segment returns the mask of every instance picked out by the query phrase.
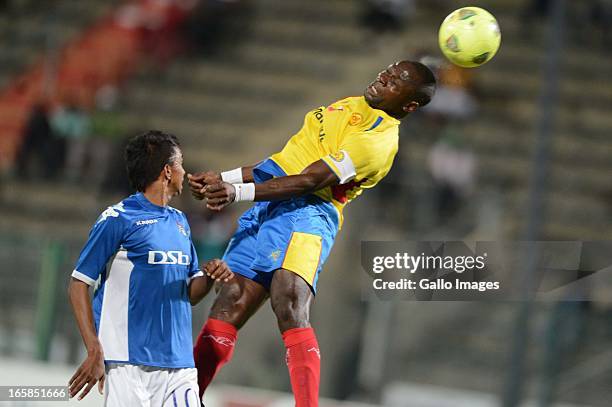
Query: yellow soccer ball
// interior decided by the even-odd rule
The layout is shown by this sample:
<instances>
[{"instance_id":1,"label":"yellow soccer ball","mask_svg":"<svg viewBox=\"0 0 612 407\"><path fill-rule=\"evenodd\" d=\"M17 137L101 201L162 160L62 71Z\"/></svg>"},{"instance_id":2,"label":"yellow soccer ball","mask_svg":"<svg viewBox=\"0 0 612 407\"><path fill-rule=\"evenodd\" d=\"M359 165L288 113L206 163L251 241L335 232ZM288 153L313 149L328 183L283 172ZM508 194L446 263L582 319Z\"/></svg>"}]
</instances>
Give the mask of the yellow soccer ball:
<instances>
[{"instance_id":1,"label":"yellow soccer ball","mask_svg":"<svg viewBox=\"0 0 612 407\"><path fill-rule=\"evenodd\" d=\"M453 63L459 66L468 68L480 66L492 59L499 49L501 42L501 33L499 25L495 17L487 11L478 7L464 7L450 13L442 23L439 32L439 45L444 55Z\"/></svg>"}]
</instances>

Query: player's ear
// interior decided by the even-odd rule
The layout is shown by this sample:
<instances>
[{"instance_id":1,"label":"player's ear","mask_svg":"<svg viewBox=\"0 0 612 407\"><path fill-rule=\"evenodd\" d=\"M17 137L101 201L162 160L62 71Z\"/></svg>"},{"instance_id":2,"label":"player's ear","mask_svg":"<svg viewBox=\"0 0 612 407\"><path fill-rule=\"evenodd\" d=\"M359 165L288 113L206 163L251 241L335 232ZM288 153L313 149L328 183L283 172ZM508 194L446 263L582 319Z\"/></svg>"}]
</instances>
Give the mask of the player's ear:
<instances>
[{"instance_id":1,"label":"player's ear","mask_svg":"<svg viewBox=\"0 0 612 407\"><path fill-rule=\"evenodd\" d=\"M417 110L420 106L420 104L419 103L415 101L412 101L407 104L403 106L403 111L405 111L407 113L411 113Z\"/></svg>"},{"instance_id":2,"label":"player's ear","mask_svg":"<svg viewBox=\"0 0 612 407\"><path fill-rule=\"evenodd\" d=\"M168 164L166 164L163 170L165 179L170 180L172 177L172 169L170 165Z\"/></svg>"}]
</instances>

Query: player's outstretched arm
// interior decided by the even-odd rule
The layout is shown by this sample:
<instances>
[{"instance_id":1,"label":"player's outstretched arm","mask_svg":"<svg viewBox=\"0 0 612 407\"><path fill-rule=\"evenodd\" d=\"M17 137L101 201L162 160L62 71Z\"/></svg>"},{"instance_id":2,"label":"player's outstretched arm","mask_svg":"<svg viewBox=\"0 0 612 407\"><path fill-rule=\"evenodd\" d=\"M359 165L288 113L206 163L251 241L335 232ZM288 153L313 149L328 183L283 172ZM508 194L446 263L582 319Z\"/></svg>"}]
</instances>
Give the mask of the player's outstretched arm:
<instances>
[{"instance_id":1,"label":"player's outstretched arm","mask_svg":"<svg viewBox=\"0 0 612 407\"><path fill-rule=\"evenodd\" d=\"M223 282L227 282L235 276L225 262L219 259L213 259L205 264L203 268L204 276L193 278L189 285L188 292L191 305L195 305L201 301L208 293L216 281Z\"/></svg>"},{"instance_id":2,"label":"player's outstretched arm","mask_svg":"<svg viewBox=\"0 0 612 407\"><path fill-rule=\"evenodd\" d=\"M89 285L77 279L72 278L69 287L69 296L73 311L84 343L87 350L87 357L74 374L69 381L69 387L70 397L74 397L82 390L79 396L79 400L86 396L97 382L100 393L103 392L105 374L103 350L95 331L93 316L89 291Z\"/></svg>"},{"instance_id":3,"label":"player's outstretched arm","mask_svg":"<svg viewBox=\"0 0 612 407\"><path fill-rule=\"evenodd\" d=\"M207 208L218 212L231 203L237 201L264 201L283 200L306 195L339 182L338 177L323 160L318 160L307 167L301 174L274 178L259 184L246 183L234 184L223 182L205 186L204 195L207 200Z\"/></svg>"},{"instance_id":4,"label":"player's outstretched arm","mask_svg":"<svg viewBox=\"0 0 612 407\"><path fill-rule=\"evenodd\" d=\"M257 164L239 168L233 170L224 172L206 171L187 175L191 192L195 199L200 200L204 199L204 187L207 185L215 184L223 182L236 183L240 183L245 182L249 183L254 181L253 174L253 169Z\"/></svg>"}]
</instances>

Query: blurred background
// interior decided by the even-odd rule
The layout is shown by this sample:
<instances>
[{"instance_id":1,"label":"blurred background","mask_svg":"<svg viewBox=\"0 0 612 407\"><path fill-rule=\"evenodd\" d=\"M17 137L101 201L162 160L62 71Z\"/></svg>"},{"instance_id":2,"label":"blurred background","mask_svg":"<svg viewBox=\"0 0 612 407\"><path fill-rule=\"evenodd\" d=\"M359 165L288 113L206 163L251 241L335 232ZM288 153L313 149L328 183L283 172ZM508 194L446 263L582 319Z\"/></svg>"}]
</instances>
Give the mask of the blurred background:
<instances>
[{"instance_id":1,"label":"blurred background","mask_svg":"<svg viewBox=\"0 0 612 407\"><path fill-rule=\"evenodd\" d=\"M612 236L612 91L611 78L612 4L609 0L177 0L1 0L0 5L0 372L0 384L64 384L85 355L65 291L78 253L100 211L131 193L124 175L123 148L127 138L150 128L175 133L182 142L187 170L228 169L257 162L280 149L301 124L306 111L350 95L359 95L381 69L398 59L421 59L436 70L440 86L431 106L403 121L396 165L380 186L367 192L346 209L346 222L325 268L312 313L322 352L321 406L352 405L415 407L611 406L612 393L612 286L597 301L548 303L382 302L361 298L360 241L364 240L605 240ZM290 385L284 361L284 350L271 309L265 305L240 333L234 358L215 381L208 407L291 406ZM483 6L496 16L502 29L502 46L496 57L482 68L467 71L446 64L437 46L438 25L449 12L463 5ZM186 193L172 204L188 213L201 260L221 255L243 205L214 216ZM198 332L212 302L212 295L194 309L194 333ZM101 405L92 395L89 404Z\"/></svg>"}]
</instances>

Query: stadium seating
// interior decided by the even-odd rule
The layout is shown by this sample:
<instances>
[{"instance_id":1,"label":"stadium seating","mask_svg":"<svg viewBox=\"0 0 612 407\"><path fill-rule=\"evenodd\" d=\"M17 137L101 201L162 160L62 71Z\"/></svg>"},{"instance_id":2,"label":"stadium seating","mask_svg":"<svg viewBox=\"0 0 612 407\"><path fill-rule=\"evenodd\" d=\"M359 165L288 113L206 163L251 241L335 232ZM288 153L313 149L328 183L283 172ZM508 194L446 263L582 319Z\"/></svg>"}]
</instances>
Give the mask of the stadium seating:
<instances>
[{"instance_id":1,"label":"stadium seating","mask_svg":"<svg viewBox=\"0 0 612 407\"><path fill-rule=\"evenodd\" d=\"M160 79L158 75L143 75L133 84L128 96L130 110L150 127L157 127L173 131L191 147L186 152L188 162L205 162L213 166L223 166L244 159L258 160L275 148L297 128L305 109L318 102L316 96L323 91L325 101L337 98L344 79L355 75L350 68L368 57L355 50L353 42L364 37L354 24L358 4L340 1L326 2L324 6L294 1L280 2L268 0L258 3L251 21L245 21L243 39L238 45L224 48L222 55L184 58L173 65ZM330 84L340 84L336 89L330 88Z\"/></svg>"}]
</instances>

